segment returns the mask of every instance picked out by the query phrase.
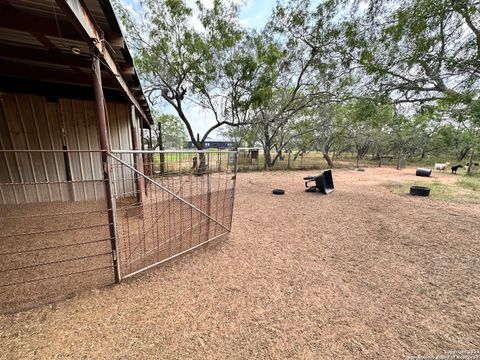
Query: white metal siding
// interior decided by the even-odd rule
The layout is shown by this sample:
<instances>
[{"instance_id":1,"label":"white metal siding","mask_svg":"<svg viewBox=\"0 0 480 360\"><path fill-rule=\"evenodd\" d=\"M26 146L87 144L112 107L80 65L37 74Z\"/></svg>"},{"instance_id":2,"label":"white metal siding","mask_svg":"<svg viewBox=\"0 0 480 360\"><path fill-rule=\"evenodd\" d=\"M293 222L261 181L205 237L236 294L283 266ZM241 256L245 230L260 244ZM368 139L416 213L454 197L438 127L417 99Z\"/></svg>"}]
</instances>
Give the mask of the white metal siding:
<instances>
[{"instance_id":1,"label":"white metal siding","mask_svg":"<svg viewBox=\"0 0 480 360\"><path fill-rule=\"evenodd\" d=\"M0 149L27 150L62 150L64 135L68 150L99 150L99 140L96 113L93 101L61 99L57 102L47 101L45 97L25 94L2 94L0 98ZM16 183L24 185L8 186L0 186L0 201L4 204L32 203L50 201L78 201L99 199L104 197L104 190L102 181L101 155L95 152L69 153L69 158L73 184L51 184L51 182L66 181L66 171L63 153L19 153L0 153L0 183ZM129 104L107 103L107 110L111 149L132 150L130 126L130 108ZM133 191L133 183L126 183L122 192ZM122 177L122 174L115 174L116 178ZM62 123L66 133L62 134Z\"/></svg>"}]
</instances>

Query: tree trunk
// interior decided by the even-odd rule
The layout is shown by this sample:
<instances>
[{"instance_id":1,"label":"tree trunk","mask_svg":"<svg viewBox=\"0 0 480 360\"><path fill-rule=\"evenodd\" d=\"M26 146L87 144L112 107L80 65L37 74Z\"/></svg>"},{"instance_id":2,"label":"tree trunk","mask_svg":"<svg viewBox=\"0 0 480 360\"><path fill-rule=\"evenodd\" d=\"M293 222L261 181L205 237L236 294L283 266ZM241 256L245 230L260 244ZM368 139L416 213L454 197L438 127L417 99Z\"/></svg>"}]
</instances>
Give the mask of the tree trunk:
<instances>
[{"instance_id":1,"label":"tree trunk","mask_svg":"<svg viewBox=\"0 0 480 360\"><path fill-rule=\"evenodd\" d=\"M398 155L397 168L397 170L400 170L401 164L402 152L401 148Z\"/></svg>"},{"instance_id":2,"label":"tree trunk","mask_svg":"<svg viewBox=\"0 0 480 360\"><path fill-rule=\"evenodd\" d=\"M329 152L323 152L323 156L325 160L326 160L329 167L329 168L333 168L334 166L334 164L328 153Z\"/></svg>"},{"instance_id":3,"label":"tree trunk","mask_svg":"<svg viewBox=\"0 0 480 360\"><path fill-rule=\"evenodd\" d=\"M328 143L332 140L328 140L323 144L322 149L322 153L325 160L326 160L329 167L329 168L333 168L334 166L333 160L332 159L329 155L329 151L331 147L332 146Z\"/></svg>"},{"instance_id":4,"label":"tree trunk","mask_svg":"<svg viewBox=\"0 0 480 360\"><path fill-rule=\"evenodd\" d=\"M420 160L423 160L425 157L426 153L424 149L422 149Z\"/></svg>"},{"instance_id":5,"label":"tree trunk","mask_svg":"<svg viewBox=\"0 0 480 360\"><path fill-rule=\"evenodd\" d=\"M471 173L472 167L473 169L474 153L474 149L473 147L470 155L469 164L467 170L467 174L470 175Z\"/></svg>"},{"instance_id":6,"label":"tree trunk","mask_svg":"<svg viewBox=\"0 0 480 360\"><path fill-rule=\"evenodd\" d=\"M198 170L198 175L202 175L207 172L208 168L208 165L206 160L206 156L204 152L202 152L199 154L200 160L200 162Z\"/></svg>"},{"instance_id":7,"label":"tree trunk","mask_svg":"<svg viewBox=\"0 0 480 360\"><path fill-rule=\"evenodd\" d=\"M466 148L465 148L461 150L459 154L457 154L457 161L459 161L459 162L464 160L464 159L467 155L470 150L470 147Z\"/></svg>"},{"instance_id":8,"label":"tree trunk","mask_svg":"<svg viewBox=\"0 0 480 360\"><path fill-rule=\"evenodd\" d=\"M270 168L271 164L271 158L270 151L272 147L270 141L271 141L269 133L269 126L268 124L264 124L263 128L264 146L264 169Z\"/></svg>"},{"instance_id":9,"label":"tree trunk","mask_svg":"<svg viewBox=\"0 0 480 360\"><path fill-rule=\"evenodd\" d=\"M265 146L264 149L264 168L266 169L270 167L271 167L271 157L270 150L269 146Z\"/></svg>"}]
</instances>

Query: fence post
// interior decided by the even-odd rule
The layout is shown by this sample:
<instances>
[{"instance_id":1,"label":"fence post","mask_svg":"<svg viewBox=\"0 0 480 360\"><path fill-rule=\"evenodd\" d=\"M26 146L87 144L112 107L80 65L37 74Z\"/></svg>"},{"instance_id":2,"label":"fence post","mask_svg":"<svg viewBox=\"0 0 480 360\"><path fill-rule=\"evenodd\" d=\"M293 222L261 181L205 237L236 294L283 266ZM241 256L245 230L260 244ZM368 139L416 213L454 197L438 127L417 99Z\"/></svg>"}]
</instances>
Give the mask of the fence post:
<instances>
[{"instance_id":1,"label":"fence post","mask_svg":"<svg viewBox=\"0 0 480 360\"><path fill-rule=\"evenodd\" d=\"M233 193L231 213L229 227L229 231L231 231L233 222L233 214L235 199L235 194L236 182L238 166L239 154L238 149L236 153L235 152L234 162L233 167L234 165L233 185ZM228 175L228 166L227 164L226 171L227 177Z\"/></svg>"},{"instance_id":2,"label":"fence post","mask_svg":"<svg viewBox=\"0 0 480 360\"><path fill-rule=\"evenodd\" d=\"M207 152L207 164L206 168L207 174L207 208L206 212L210 217L211 215L211 175L210 177L211 170L210 166L211 166L210 158L210 154L211 153ZM207 238L211 237L210 236L210 225L211 221L212 220L208 219L207 226Z\"/></svg>"},{"instance_id":3,"label":"fence post","mask_svg":"<svg viewBox=\"0 0 480 360\"><path fill-rule=\"evenodd\" d=\"M131 112L130 110L131 118L130 125L132 144L133 150L138 150L137 131L136 112L135 107L131 104ZM136 198L139 204L143 202L143 190L141 185L141 181L139 178L138 174L134 173L134 178ZM137 153L132 154L133 158L134 167L138 170L140 169L139 165L140 163L139 159L140 155Z\"/></svg>"},{"instance_id":4,"label":"fence post","mask_svg":"<svg viewBox=\"0 0 480 360\"><path fill-rule=\"evenodd\" d=\"M114 276L116 284L120 282L120 272L117 251L115 222L114 209L114 205L112 201L111 180L110 166L108 160L108 153L109 148L106 118L106 112L103 93L99 58L94 55L92 63L93 85L95 97L95 101L97 116L97 122L99 134L102 162L102 167L108 216L110 240L111 240L112 258L114 270Z\"/></svg>"},{"instance_id":5,"label":"fence post","mask_svg":"<svg viewBox=\"0 0 480 360\"><path fill-rule=\"evenodd\" d=\"M291 151L289 151L288 154L287 169L290 170L290 163L291 155Z\"/></svg>"}]
</instances>

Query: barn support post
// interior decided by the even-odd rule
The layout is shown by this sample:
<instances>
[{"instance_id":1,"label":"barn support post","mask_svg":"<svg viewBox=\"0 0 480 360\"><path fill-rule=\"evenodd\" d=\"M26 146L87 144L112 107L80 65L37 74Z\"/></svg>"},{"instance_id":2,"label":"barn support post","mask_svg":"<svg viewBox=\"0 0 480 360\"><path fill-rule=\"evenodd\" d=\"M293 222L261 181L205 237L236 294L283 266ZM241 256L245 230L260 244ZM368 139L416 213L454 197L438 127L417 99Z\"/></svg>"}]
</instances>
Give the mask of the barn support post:
<instances>
[{"instance_id":1,"label":"barn support post","mask_svg":"<svg viewBox=\"0 0 480 360\"><path fill-rule=\"evenodd\" d=\"M105 189L105 193L108 216L109 227L109 231L111 242L112 256L115 282L120 283L120 271L117 250L114 207L112 196L110 167L108 163L108 155L109 147L105 109L100 66L100 62L98 57L94 55L93 57L92 64L93 84L95 99L95 104L97 115L97 121L99 134L102 162L103 177Z\"/></svg>"},{"instance_id":2,"label":"barn support post","mask_svg":"<svg viewBox=\"0 0 480 360\"><path fill-rule=\"evenodd\" d=\"M132 142L132 146L133 150L139 150L138 145L137 128L138 122L137 124L136 117L135 108L132 104L131 109L131 114L130 125ZM138 173L134 173L134 178L136 198L137 204L141 204L143 200L143 191L142 186L143 180L139 179ZM134 167L138 170L142 171L141 166L140 154L134 152L133 157Z\"/></svg>"}]
</instances>

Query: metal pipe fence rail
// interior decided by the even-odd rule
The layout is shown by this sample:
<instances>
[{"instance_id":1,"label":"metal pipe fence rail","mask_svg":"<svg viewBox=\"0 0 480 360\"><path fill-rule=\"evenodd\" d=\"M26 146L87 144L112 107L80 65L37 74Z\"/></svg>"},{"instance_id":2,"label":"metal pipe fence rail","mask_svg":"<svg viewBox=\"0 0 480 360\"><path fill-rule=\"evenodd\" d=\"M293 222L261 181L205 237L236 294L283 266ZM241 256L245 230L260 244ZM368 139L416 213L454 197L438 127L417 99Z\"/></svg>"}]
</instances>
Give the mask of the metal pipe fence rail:
<instances>
[{"instance_id":1,"label":"metal pipe fence rail","mask_svg":"<svg viewBox=\"0 0 480 360\"><path fill-rule=\"evenodd\" d=\"M110 183L103 180L101 151L69 150L20 150L0 150L0 312L16 311L64 298L83 290L109 285L115 282L115 273L121 278L126 278L228 233L232 221L236 166L236 154L220 152L165 152L113 151L108 153ZM106 206L105 190L108 185L112 194L112 208ZM112 226L116 230L112 238L110 230ZM114 259L118 259L118 265L114 267Z\"/></svg>"}]
</instances>

